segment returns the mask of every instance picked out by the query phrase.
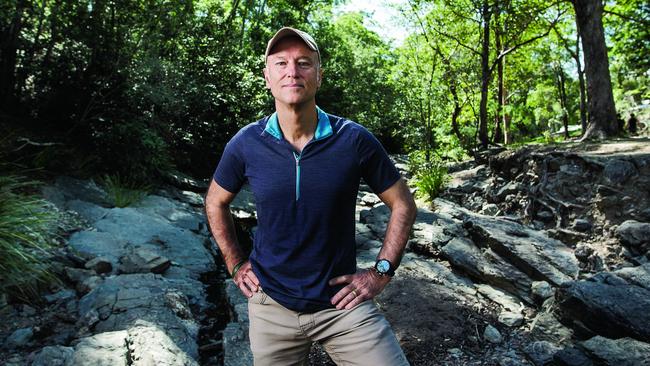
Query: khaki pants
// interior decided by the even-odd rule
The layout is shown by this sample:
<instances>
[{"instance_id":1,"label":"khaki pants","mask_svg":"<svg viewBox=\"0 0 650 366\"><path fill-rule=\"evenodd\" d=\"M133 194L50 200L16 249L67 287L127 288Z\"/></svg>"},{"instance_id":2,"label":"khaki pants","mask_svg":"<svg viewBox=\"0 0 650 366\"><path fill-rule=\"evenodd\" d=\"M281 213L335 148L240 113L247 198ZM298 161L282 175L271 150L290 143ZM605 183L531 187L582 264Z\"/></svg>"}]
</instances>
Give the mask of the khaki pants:
<instances>
[{"instance_id":1,"label":"khaki pants","mask_svg":"<svg viewBox=\"0 0 650 366\"><path fill-rule=\"evenodd\" d=\"M319 342L337 365L400 366L409 365L388 322L378 310L373 301L366 301L349 310L328 309L314 313L301 313L289 310L279 304L261 290L249 298L248 304L250 323L249 335L255 366L273 365L278 366L308 366L308 354L313 341Z\"/></svg>"}]
</instances>

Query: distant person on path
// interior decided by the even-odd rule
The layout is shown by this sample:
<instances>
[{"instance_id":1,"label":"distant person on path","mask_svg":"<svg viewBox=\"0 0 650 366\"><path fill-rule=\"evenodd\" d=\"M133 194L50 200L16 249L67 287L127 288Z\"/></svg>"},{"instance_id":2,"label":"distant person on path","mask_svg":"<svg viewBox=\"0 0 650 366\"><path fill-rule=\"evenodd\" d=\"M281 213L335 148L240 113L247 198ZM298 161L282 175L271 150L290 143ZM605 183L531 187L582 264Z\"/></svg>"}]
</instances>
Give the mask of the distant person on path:
<instances>
[{"instance_id":1,"label":"distant person on path","mask_svg":"<svg viewBox=\"0 0 650 366\"><path fill-rule=\"evenodd\" d=\"M275 100L275 112L241 129L226 146L206 196L206 211L211 229L234 281L248 300L250 324L249 336L255 365L307 365L311 342L319 342L337 364L385 366L409 365L389 324L372 300L389 282L400 262L416 213L416 207L409 189L377 139L362 126L347 119L326 113L316 106L315 95L322 81L320 52L315 40L305 32L291 28L281 28L268 42L265 55L264 79ZM361 177L392 211L383 244L373 268L357 270L355 235L356 218L355 205ZM258 223L251 254L248 259L238 244L229 205L246 181L255 195Z\"/></svg>"},{"instance_id":2,"label":"distant person on path","mask_svg":"<svg viewBox=\"0 0 650 366\"><path fill-rule=\"evenodd\" d=\"M630 135L634 135L637 133L638 121L638 120L633 112L627 122L628 127L628 131Z\"/></svg>"}]
</instances>

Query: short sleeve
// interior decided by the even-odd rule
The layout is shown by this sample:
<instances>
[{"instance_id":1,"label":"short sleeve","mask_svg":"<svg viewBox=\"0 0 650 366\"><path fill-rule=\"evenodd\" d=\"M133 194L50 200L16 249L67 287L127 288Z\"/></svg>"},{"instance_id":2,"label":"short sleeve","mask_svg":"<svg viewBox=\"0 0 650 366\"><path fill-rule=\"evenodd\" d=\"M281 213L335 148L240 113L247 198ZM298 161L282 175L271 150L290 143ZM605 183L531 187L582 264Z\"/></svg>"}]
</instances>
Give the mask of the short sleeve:
<instances>
[{"instance_id":1,"label":"short sleeve","mask_svg":"<svg viewBox=\"0 0 650 366\"><path fill-rule=\"evenodd\" d=\"M361 126L357 143L358 149L361 174L365 181L376 194L382 193L400 179L400 175L384 148L374 135Z\"/></svg>"},{"instance_id":2,"label":"short sleeve","mask_svg":"<svg viewBox=\"0 0 650 366\"><path fill-rule=\"evenodd\" d=\"M223 188L232 193L238 193L245 181L245 165L243 157L239 155L239 150L237 144L236 136L231 141L227 143L221 158L213 176L214 180Z\"/></svg>"}]
</instances>

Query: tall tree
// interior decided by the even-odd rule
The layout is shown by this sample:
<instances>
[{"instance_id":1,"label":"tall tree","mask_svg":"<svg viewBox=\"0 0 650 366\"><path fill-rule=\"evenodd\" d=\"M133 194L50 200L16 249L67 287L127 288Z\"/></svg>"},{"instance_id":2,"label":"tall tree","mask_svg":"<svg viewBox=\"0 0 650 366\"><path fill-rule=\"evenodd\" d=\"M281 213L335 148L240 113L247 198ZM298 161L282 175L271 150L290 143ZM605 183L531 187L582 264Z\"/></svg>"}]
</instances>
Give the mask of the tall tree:
<instances>
[{"instance_id":1,"label":"tall tree","mask_svg":"<svg viewBox=\"0 0 650 366\"><path fill-rule=\"evenodd\" d=\"M587 85L589 125L582 139L604 138L618 134L618 127L616 121L616 113L609 70L609 64L602 20L603 8L602 0L573 0L573 5L576 15L576 20L583 47L585 62L585 70Z\"/></svg>"}]
</instances>

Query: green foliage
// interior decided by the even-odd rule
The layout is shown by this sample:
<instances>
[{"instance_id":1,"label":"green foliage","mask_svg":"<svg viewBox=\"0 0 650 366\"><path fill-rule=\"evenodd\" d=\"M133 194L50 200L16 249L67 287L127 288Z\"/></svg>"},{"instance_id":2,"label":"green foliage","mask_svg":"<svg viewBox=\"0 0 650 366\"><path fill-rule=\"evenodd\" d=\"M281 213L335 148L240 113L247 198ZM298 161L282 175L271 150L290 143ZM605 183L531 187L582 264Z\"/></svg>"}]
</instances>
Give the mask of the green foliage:
<instances>
[{"instance_id":1,"label":"green foliage","mask_svg":"<svg viewBox=\"0 0 650 366\"><path fill-rule=\"evenodd\" d=\"M32 195L19 193L34 186L34 182L25 181L15 176L3 175L0 179L0 293L6 294L11 298L27 302L37 302L39 291L48 285L60 282L48 267L47 260L48 254L47 250L51 248L52 234L51 227L56 218L55 212L48 208L45 201Z\"/></svg>"},{"instance_id":2,"label":"green foliage","mask_svg":"<svg viewBox=\"0 0 650 366\"><path fill-rule=\"evenodd\" d=\"M32 165L87 176L118 173L140 182L154 181L161 171L174 168L198 177L210 175L225 145L238 129L273 111L273 103L262 78L263 54L268 38L281 26L294 26L312 33L320 44L325 78L316 100L325 111L355 120L371 129L390 152L424 150L448 160L464 159L475 147L480 123L497 142L496 126L509 122L508 133L512 142L543 138L544 131L556 131L566 114L571 125L579 122L577 66L572 56L577 40L574 14L570 2L521 1L409 1L397 6L410 36L399 46L392 46L367 26L368 13L339 13L333 9L344 2L337 0L216 1L210 0L106 2L72 1L39 2L27 0L0 5L0 38L6 41L0 59L3 69L0 79L0 111L42 141L59 143L39 150ZM605 3L605 21L616 104L626 119L650 98L648 85L649 7L643 0L623 0ZM507 53L502 66L506 104L498 103L498 58ZM561 105L557 77L565 74L566 102ZM490 74L482 89L484 59ZM556 24L553 32L542 37L552 23ZM491 42L482 43L486 30Z\"/></svg>"},{"instance_id":3,"label":"green foliage","mask_svg":"<svg viewBox=\"0 0 650 366\"><path fill-rule=\"evenodd\" d=\"M417 195L431 201L437 197L441 193L449 179L446 166L442 160L438 157L431 158L430 155L428 161L426 152L421 150L409 153L408 158L408 168L415 178L415 184L417 188Z\"/></svg>"},{"instance_id":4,"label":"green foliage","mask_svg":"<svg viewBox=\"0 0 650 366\"><path fill-rule=\"evenodd\" d=\"M143 199L151 189L151 186L138 184L128 179L123 179L117 174L113 175L106 175L102 180L102 184L106 190L108 195L108 199L114 206L123 208L131 205Z\"/></svg>"},{"instance_id":5,"label":"green foliage","mask_svg":"<svg viewBox=\"0 0 650 366\"><path fill-rule=\"evenodd\" d=\"M432 202L444 189L445 185L449 179L447 168L443 163L439 161L430 163L421 168L416 176L417 195L426 199Z\"/></svg>"}]
</instances>

